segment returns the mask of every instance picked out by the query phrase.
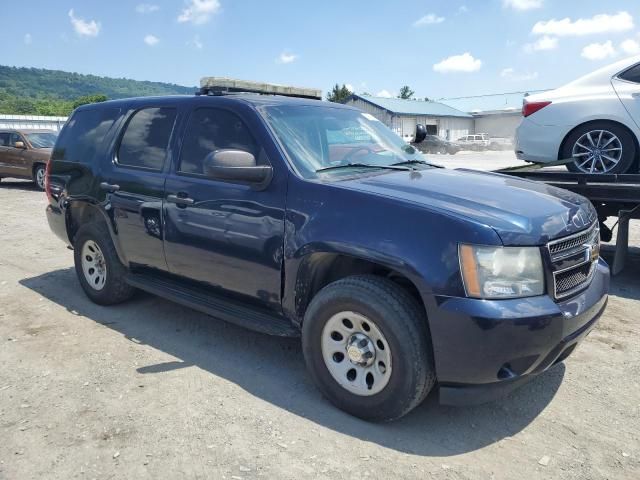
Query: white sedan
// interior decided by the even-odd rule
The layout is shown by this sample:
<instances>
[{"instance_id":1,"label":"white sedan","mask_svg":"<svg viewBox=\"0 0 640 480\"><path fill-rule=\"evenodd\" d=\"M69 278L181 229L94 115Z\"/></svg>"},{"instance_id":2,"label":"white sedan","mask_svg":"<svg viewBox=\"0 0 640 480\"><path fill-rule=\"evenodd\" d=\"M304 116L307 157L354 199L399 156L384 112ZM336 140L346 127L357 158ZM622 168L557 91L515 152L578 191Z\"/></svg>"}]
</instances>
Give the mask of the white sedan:
<instances>
[{"instance_id":1,"label":"white sedan","mask_svg":"<svg viewBox=\"0 0 640 480\"><path fill-rule=\"evenodd\" d=\"M523 118L516 132L516 155L519 159L536 163L546 163L564 159L573 159L566 166L570 171L588 173L621 173L638 171L637 157L639 152L640 124L640 55L607 66L555 90L526 97L523 104Z\"/></svg>"}]
</instances>

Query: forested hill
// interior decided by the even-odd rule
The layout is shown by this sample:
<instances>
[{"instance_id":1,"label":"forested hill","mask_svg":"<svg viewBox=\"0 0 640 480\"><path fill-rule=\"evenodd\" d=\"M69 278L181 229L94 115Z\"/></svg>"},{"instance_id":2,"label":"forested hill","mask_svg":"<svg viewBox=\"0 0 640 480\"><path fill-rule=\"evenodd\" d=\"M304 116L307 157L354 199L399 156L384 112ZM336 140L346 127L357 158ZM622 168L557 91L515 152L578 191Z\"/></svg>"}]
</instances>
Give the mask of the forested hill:
<instances>
[{"instance_id":1,"label":"forested hill","mask_svg":"<svg viewBox=\"0 0 640 480\"><path fill-rule=\"evenodd\" d=\"M103 77L54 70L0 66L0 113L46 115L68 115L79 98L99 95L103 95L110 99L140 96L184 94L193 94L197 87L187 87L167 83Z\"/></svg>"}]
</instances>

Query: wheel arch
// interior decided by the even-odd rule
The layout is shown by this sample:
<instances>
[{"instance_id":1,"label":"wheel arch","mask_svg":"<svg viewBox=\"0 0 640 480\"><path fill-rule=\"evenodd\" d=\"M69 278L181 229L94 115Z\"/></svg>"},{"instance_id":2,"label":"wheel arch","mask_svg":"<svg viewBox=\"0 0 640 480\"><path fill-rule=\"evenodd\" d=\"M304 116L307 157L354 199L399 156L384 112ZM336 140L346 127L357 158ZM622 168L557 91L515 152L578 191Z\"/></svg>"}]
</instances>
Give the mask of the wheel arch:
<instances>
[{"instance_id":1,"label":"wheel arch","mask_svg":"<svg viewBox=\"0 0 640 480\"><path fill-rule=\"evenodd\" d=\"M366 252L361 249L357 253L347 250L334 250L317 250L306 254L298 258L298 267L295 272L295 279L292 279L294 288L290 295L293 299L295 316L301 323L307 308L314 296L325 286L338 280L351 276L368 274L390 279L406 291L416 300L427 317L427 309L421 291L420 285L417 281L418 275L416 271L404 262L397 261L373 252Z\"/></svg>"},{"instance_id":2,"label":"wheel arch","mask_svg":"<svg viewBox=\"0 0 640 480\"><path fill-rule=\"evenodd\" d=\"M562 161L562 153L567 143L569 137L577 130L588 125L598 123L609 123L617 126L623 129L629 133L634 142L636 153L632 166L633 169L638 170L638 157L640 154L640 142L635 132L625 124L617 120L603 118L601 119L595 119L584 122L576 126L567 132L560 144L557 154L557 159Z\"/></svg>"},{"instance_id":3,"label":"wheel arch","mask_svg":"<svg viewBox=\"0 0 640 480\"><path fill-rule=\"evenodd\" d=\"M75 236L82 225L93 222L103 223L107 227L120 261L126 266L128 263L116 235L111 221L106 212L98 206L85 201L76 200L70 202L65 213L65 220L68 239L72 246L74 244Z\"/></svg>"}]
</instances>

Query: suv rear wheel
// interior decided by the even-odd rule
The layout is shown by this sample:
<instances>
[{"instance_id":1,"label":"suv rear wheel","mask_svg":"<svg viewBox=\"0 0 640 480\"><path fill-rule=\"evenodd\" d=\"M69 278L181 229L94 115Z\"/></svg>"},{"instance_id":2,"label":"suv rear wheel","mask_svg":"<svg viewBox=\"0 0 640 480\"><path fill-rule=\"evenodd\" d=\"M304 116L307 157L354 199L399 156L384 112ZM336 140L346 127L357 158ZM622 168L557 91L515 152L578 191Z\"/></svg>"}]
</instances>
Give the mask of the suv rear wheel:
<instances>
[{"instance_id":1,"label":"suv rear wheel","mask_svg":"<svg viewBox=\"0 0 640 480\"><path fill-rule=\"evenodd\" d=\"M391 280L373 276L353 276L332 283L325 287L314 297L305 314L302 332L302 341L305 360L311 376L322 393L339 408L366 420L387 421L401 417L421 403L436 382L430 340L425 316L422 309L408 293Z\"/></svg>"},{"instance_id":2,"label":"suv rear wheel","mask_svg":"<svg viewBox=\"0 0 640 480\"><path fill-rule=\"evenodd\" d=\"M91 223L81 227L77 233L74 244L74 260L76 273L83 289L89 298L95 303L103 305L108 305L122 302L130 298L136 290L125 282L126 269L120 261L106 226L100 223Z\"/></svg>"}]
</instances>

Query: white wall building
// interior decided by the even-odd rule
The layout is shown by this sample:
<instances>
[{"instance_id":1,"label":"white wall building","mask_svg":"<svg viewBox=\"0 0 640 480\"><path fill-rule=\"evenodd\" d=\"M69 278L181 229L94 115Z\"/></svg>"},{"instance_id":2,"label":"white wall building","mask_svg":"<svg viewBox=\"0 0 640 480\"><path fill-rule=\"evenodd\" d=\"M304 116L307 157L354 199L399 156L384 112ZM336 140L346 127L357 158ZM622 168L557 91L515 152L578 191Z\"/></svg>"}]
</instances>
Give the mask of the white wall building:
<instances>
[{"instance_id":1,"label":"white wall building","mask_svg":"<svg viewBox=\"0 0 640 480\"><path fill-rule=\"evenodd\" d=\"M426 125L428 134L434 134L452 140L474 132L474 119L471 115L439 102L412 100L406 100L395 98L376 97L364 95L352 94L346 103L372 115L381 121L408 142L414 138L417 124Z\"/></svg>"},{"instance_id":2,"label":"white wall building","mask_svg":"<svg viewBox=\"0 0 640 480\"><path fill-rule=\"evenodd\" d=\"M0 114L0 128L7 129L49 129L59 131L67 120L67 117L44 116L22 115L16 115Z\"/></svg>"}]
</instances>

